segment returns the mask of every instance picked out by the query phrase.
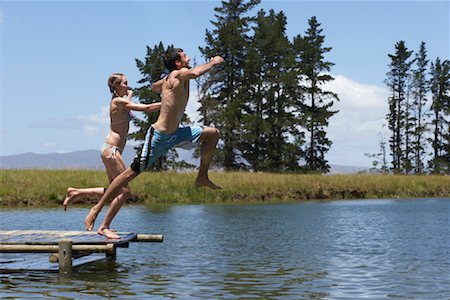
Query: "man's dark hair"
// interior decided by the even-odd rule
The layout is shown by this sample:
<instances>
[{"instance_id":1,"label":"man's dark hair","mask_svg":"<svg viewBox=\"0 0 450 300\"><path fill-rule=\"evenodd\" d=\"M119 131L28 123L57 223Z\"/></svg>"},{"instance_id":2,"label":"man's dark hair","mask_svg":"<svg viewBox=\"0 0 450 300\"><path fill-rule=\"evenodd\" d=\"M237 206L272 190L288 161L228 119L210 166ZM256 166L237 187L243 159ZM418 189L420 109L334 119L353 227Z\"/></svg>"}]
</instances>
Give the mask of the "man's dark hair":
<instances>
[{"instance_id":1,"label":"man's dark hair","mask_svg":"<svg viewBox=\"0 0 450 300\"><path fill-rule=\"evenodd\" d=\"M180 52L183 52L183 49L179 48L175 48L171 47L166 52L164 58L164 64L165 66L170 72L177 68L176 67L175 61L179 60L180 62L181 60Z\"/></svg>"}]
</instances>

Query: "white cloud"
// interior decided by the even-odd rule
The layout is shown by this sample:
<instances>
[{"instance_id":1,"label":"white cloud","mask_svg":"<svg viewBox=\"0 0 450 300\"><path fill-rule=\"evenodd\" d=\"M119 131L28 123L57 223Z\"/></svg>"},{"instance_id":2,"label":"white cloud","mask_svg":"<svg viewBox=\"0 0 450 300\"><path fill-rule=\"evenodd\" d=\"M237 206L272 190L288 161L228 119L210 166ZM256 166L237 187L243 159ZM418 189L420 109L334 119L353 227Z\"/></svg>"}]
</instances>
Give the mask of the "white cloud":
<instances>
[{"instance_id":1,"label":"white cloud","mask_svg":"<svg viewBox=\"0 0 450 300\"><path fill-rule=\"evenodd\" d=\"M198 111L197 111L200 107L199 99L197 89L191 89L190 91L190 95L189 100L187 104L186 109L185 111L188 116L192 122L192 123L196 124L200 118L200 115Z\"/></svg>"},{"instance_id":2,"label":"white cloud","mask_svg":"<svg viewBox=\"0 0 450 300\"><path fill-rule=\"evenodd\" d=\"M88 136L92 136L100 132L100 131L104 131L107 127L109 123L109 106L104 106L103 108L102 106L100 113L96 114L86 115L80 115L75 118L81 123L79 124L83 124L83 129L84 133Z\"/></svg>"},{"instance_id":3,"label":"white cloud","mask_svg":"<svg viewBox=\"0 0 450 300\"><path fill-rule=\"evenodd\" d=\"M364 153L376 153L379 149L379 133L387 135L387 129L382 127L385 123L385 117L388 111L388 103L387 105L388 91L386 88L374 85L370 85L362 84L338 74L333 82L327 84L324 89L332 91L338 94L340 101L335 103L334 109L339 109L338 113L330 119L330 123L328 129L328 135L333 143L329 159L330 163L350 165L370 165L370 160L364 156Z\"/></svg>"},{"instance_id":4,"label":"white cloud","mask_svg":"<svg viewBox=\"0 0 450 300\"><path fill-rule=\"evenodd\" d=\"M64 149L57 148L61 146L56 143L57 142L47 141L47 142L43 142L41 145L44 149L43 151L46 153L60 153L58 154L68 153L74 150L69 151Z\"/></svg>"},{"instance_id":5,"label":"white cloud","mask_svg":"<svg viewBox=\"0 0 450 300\"><path fill-rule=\"evenodd\" d=\"M47 141L47 142L42 143L42 146L46 148L53 148L57 145L56 144L55 142L51 142Z\"/></svg>"},{"instance_id":6,"label":"white cloud","mask_svg":"<svg viewBox=\"0 0 450 300\"><path fill-rule=\"evenodd\" d=\"M89 124L93 127L93 124L102 125L102 126L106 124L107 126L109 123L109 106L105 106L101 108L101 112L97 114L87 115L81 115L77 116L77 119L81 121Z\"/></svg>"},{"instance_id":7,"label":"white cloud","mask_svg":"<svg viewBox=\"0 0 450 300\"><path fill-rule=\"evenodd\" d=\"M92 136L96 134L99 130L100 129L96 126L91 125L87 124L86 124L83 129L84 129L84 133L88 136Z\"/></svg>"},{"instance_id":8,"label":"white cloud","mask_svg":"<svg viewBox=\"0 0 450 300\"><path fill-rule=\"evenodd\" d=\"M109 121L109 106L104 106L106 107L102 107L100 112L96 114L86 115L79 115L74 117L60 118L53 118L36 121L30 123L29 126L33 128L57 129L60 130L77 130L84 129L86 126L91 127L103 128L107 128Z\"/></svg>"},{"instance_id":9,"label":"white cloud","mask_svg":"<svg viewBox=\"0 0 450 300\"><path fill-rule=\"evenodd\" d=\"M330 119L330 133L335 141L344 141L366 139L372 139L381 131L388 109L387 100L388 96L388 92L385 88L373 85L365 85L352 80L338 74L333 82L326 85L325 89L330 90L338 94L340 101L335 103L334 108L340 111Z\"/></svg>"}]
</instances>

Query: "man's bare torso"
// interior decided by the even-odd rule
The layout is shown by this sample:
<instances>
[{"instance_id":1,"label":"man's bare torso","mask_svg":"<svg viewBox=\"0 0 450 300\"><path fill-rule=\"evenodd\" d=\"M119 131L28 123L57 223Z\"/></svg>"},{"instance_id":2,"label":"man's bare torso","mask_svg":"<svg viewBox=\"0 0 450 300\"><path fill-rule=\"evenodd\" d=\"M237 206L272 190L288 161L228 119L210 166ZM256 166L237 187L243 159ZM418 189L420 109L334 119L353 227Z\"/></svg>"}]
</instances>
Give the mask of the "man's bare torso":
<instances>
[{"instance_id":1,"label":"man's bare torso","mask_svg":"<svg viewBox=\"0 0 450 300\"><path fill-rule=\"evenodd\" d=\"M180 70L174 70L163 81L161 96L161 107L158 119L152 126L161 133L170 134L174 133L178 127L185 110L189 96L189 80L182 80L178 78Z\"/></svg>"}]
</instances>

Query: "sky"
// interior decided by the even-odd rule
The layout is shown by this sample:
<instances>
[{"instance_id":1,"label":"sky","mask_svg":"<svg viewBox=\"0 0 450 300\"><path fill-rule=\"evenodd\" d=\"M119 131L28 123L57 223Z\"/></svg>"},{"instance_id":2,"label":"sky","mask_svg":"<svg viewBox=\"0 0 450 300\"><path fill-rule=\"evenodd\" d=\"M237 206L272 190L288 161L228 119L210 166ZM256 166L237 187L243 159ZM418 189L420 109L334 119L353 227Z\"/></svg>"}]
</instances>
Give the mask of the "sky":
<instances>
[{"instance_id":1,"label":"sky","mask_svg":"<svg viewBox=\"0 0 450 300\"><path fill-rule=\"evenodd\" d=\"M137 69L135 59L144 59L147 46L152 47L161 42L183 48L188 55L202 64L205 60L197 49L205 45L205 31L213 28L214 8L222 5L220 1L18 1L1 0L0 5L0 156L30 152L39 153L60 153L99 148L104 141L109 129L108 109L110 94L106 83L110 73L121 72L127 75L130 86L137 87L141 75ZM354 166L370 166L372 161L363 153L378 153L380 137L389 138L389 132L383 126L388 109L388 91L384 82L389 62L388 54L395 53L395 44L402 39L410 50L417 51L422 40L426 43L429 59L449 59L450 17L449 1L262 1L253 12L261 9L283 11L287 18L287 35L290 39L307 31L309 18L316 15L325 36L324 46L333 48L324 58L335 64L330 71L336 79L325 87L337 93L341 101L334 106L341 111L330 119L328 134L333 144L326 157L331 164ZM198 120L198 100L193 86L187 113L194 122Z\"/></svg>"}]
</instances>

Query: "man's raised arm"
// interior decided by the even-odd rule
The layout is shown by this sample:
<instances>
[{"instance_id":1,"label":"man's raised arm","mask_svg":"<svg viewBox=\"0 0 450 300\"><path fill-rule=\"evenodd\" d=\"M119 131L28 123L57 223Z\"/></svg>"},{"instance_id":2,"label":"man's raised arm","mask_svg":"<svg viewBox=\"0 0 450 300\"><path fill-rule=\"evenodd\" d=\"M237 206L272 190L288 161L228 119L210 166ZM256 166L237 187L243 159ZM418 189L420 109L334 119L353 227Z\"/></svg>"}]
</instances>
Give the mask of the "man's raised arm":
<instances>
[{"instance_id":1,"label":"man's raised arm","mask_svg":"<svg viewBox=\"0 0 450 300\"><path fill-rule=\"evenodd\" d=\"M195 68L189 69L185 68L181 69L179 75L177 76L181 79L194 79L200 76L211 69L213 67L223 62L225 60L220 56L216 56L212 58L210 62L202 65L196 66Z\"/></svg>"}]
</instances>

